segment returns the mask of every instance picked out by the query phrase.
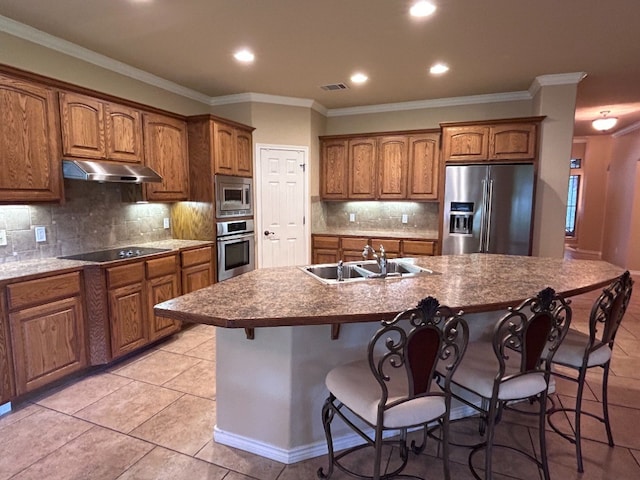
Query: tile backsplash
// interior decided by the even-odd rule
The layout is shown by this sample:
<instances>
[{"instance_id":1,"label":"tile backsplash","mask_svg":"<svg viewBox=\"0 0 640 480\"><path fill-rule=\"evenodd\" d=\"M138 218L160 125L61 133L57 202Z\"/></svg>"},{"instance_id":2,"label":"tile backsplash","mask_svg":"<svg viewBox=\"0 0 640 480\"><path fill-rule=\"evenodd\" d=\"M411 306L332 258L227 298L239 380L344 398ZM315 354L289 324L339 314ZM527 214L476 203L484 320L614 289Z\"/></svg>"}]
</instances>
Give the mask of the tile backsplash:
<instances>
[{"instance_id":1,"label":"tile backsplash","mask_svg":"<svg viewBox=\"0 0 640 480\"><path fill-rule=\"evenodd\" d=\"M113 183L102 183L65 180L65 202L61 204L37 204L14 206L0 206L0 230L6 230L7 245L0 245L0 262L45 258L72 254L130 244L136 244L172 238L171 229L164 229L163 218L170 218L171 205L160 203L139 204L122 202L121 184ZM36 242L35 227L44 227L46 235L45 242Z\"/></svg>"},{"instance_id":2,"label":"tile backsplash","mask_svg":"<svg viewBox=\"0 0 640 480\"><path fill-rule=\"evenodd\" d=\"M317 232L332 230L376 231L399 232L437 238L439 222L439 206L437 202L366 201L330 202L320 202L316 196L312 201L312 231ZM406 223L403 223L403 216L406 216Z\"/></svg>"}]
</instances>

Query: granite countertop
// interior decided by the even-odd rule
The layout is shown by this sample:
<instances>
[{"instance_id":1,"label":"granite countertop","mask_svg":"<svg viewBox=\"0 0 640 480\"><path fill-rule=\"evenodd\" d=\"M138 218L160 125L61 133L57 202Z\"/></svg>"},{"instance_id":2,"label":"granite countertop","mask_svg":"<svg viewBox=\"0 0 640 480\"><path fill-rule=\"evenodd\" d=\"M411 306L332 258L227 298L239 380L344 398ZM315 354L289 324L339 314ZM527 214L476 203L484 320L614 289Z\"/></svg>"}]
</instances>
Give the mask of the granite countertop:
<instances>
[{"instance_id":1,"label":"granite countertop","mask_svg":"<svg viewBox=\"0 0 640 480\"><path fill-rule=\"evenodd\" d=\"M90 265L96 265L96 262L63 259L53 257L49 258L10 262L0 264L0 281L11 281L51 273L64 273L67 271L79 270ZM169 239L168 240L140 243L134 245L140 247L163 248L175 250L194 248L201 246L214 244L214 242L207 241ZM117 248L132 245L130 242L125 245L118 245L105 248Z\"/></svg>"},{"instance_id":2,"label":"granite countertop","mask_svg":"<svg viewBox=\"0 0 640 480\"><path fill-rule=\"evenodd\" d=\"M419 300L430 295L435 297L443 304L469 313L490 311L516 304L549 286L568 297L603 287L623 273L623 269L602 261L574 260L486 254L469 254L415 258L415 264L440 273L409 278L374 279L358 282L330 285L322 283L296 267L271 268L256 270L157 305L155 309L157 314L170 318L231 328L244 328L362 322L392 318L396 313L416 305Z\"/></svg>"},{"instance_id":3,"label":"granite countertop","mask_svg":"<svg viewBox=\"0 0 640 480\"><path fill-rule=\"evenodd\" d=\"M367 238L384 238L411 239L422 240L437 241L438 237L438 231L419 231L413 230L409 231L397 230L390 231L378 230L374 231L370 230L340 229L332 228L312 232L313 235L351 236Z\"/></svg>"}]
</instances>

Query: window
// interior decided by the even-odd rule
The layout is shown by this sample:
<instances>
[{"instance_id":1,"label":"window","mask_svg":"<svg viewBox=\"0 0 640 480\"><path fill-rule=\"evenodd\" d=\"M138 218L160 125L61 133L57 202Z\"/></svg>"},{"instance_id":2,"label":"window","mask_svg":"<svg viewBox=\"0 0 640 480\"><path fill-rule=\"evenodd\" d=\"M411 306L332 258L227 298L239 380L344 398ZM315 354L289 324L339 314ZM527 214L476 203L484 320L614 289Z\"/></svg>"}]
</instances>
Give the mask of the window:
<instances>
[{"instance_id":1,"label":"window","mask_svg":"<svg viewBox=\"0 0 640 480\"><path fill-rule=\"evenodd\" d=\"M570 165L571 173L569 178L566 219L565 226L565 236L574 238L576 235L576 220L578 207L578 203L581 183L582 167L582 159L576 158L572 158L570 161Z\"/></svg>"}]
</instances>

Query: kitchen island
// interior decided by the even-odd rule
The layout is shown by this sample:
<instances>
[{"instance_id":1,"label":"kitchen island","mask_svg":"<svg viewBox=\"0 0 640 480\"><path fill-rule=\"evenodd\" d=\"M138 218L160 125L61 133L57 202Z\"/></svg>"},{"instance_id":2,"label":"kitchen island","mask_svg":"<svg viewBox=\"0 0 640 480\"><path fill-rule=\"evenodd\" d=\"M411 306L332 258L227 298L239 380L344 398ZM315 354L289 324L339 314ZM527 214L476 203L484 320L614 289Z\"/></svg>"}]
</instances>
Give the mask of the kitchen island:
<instances>
[{"instance_id":1,"label":"kitchen island","mask_svg":"<svg viewBox=\"0 0 640 480\"><path fill-rule=\"evenodd\" d=\"M603 287L624 271L606 262L498 255L473 254L416 258L416 265L433 270L434 274L403 278L371 279L364 281L331 285L324 284L296 267L261 269L157 305L156 314L175 319L223 327L217 330L217 422L214 435L217 442L246 450L285 463L292 463L326 453L326 447L320 414L322 404L328 393L323 383L326 373L336 365L364 358L367 344L382 319L388 319L430 294L442 303L465 311L474 339L484 334L505 307L513 305L549 286L568 297ZM346 430L334 432L338 450L351 445L358 439L346 434ZM255 328L255 340L245 333ZM342 325L337 336L335 325Z\"/></svg>"}]
</instances>

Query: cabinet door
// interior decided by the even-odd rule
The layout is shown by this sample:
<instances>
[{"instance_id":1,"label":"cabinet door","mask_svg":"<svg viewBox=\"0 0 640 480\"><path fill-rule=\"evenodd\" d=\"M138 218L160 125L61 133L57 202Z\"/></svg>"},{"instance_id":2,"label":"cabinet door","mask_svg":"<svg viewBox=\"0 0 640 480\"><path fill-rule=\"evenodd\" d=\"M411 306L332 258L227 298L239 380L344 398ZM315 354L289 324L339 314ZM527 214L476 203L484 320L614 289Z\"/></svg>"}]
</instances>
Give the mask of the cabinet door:
<instances>
[{"instance_id":1,"label":"cabinet door","mask_svg":"<svg viewBox=\"0 0 640 480\"><path fill-rule=\"evenodd\" d=\"M145 183L146 200L154 201L180 201L188 199L188 162L186 122L177 119L156 114L145 113L143 117L144 129L144 148L146 164L158 173L163 179L161 183Z\"/></svg>"},{"instance_id":2,"label":"cabinet door","mask_svg":"<svg viewBox=\"0 0 640 480\"><path fill-rule=\"evenodd\" d=\"M344 199L348 198L348 144L347 140L328 140L322 141L321 148L320 194L322 199L330 200L337 199Z\"/></svg>"},{"instance_id":3,"label":"cabinet door","mask_svg":"<svg viewBox=\"0 0 640 480\"><path fill-rule=\"evenodd\" d=\"M463 162L484 160L488 160L489 131L489 127L481 126L464 126L460 127L443 127L443 156L445 161L458 161Z\"/></svg>"},{"instance_id":4,"label":"cabinet door","mask_svg":"<svg viewBox=\"0 0 640 480\"><path fill-rule=\"evenodd\" d=\"M402 252L403 256L407 257L420 256L430 256L435 255L436 244L434 241L412 240L403 240L402 245Z\"/></svg>"},{"instance_id":5,"label":"cabinet door","mask_svg":"<svg viewBox=\"0 0 640 480\"><path fill-rule=\"evenodd\" d=\"M219 174L233 175L236 173L234 168L236 155L236 150L235 129L228 125L217 122L214 122L214 173Z\"/></svg>"},{"instance_id":6,"label":"cabinet door","mask_svg":"<svg viewBox=\"0 0 640 480\"><path fill-rule=\"evenodd\" d=\"M150 329L149 339L152 341L179 331L181 326L181 322L157 316L153 312L154 305L179 296L179 287L177 274L173 274L151 279L147 281L147 297L148 303L147 307Z\"/></svg>"},{"instance_id":7,"label":"cabinet door","mask_svg":"<svg viewBox=\"0 0 640 480\"><path fill-rule=\"evenodd\" d=\"M3 302L0 300L0 405L8 401L15 395L14 384L14 371L10 348L8 319L5 317L5 313L2 306Z\"/></svg>"},{"instance_id":8,"label":"cabinet door","mask_svg":"<svg viewBox=\"0 0 640 480\"><path fill-rule=\"evenodd\" d=\"M251 132L236 129L236 134L235 138L236 144L236 166L235 171L238 176L245 177L253 177L252 135Z\"/></svg>"},{"instance_id":9,"label":"cabinet door","mask_svg":"<svg viewBox=\"0 0 640 480\"><path fill-rule=\"evenodd\" d=\"M47 201L59 200L61 175L56 100L54 92L46 87L15 79L4 75L0 75L0 202Z\"/></svg>"},{"instance_id":10,"label":"cabinet door","mask_svg":"<svg viewBox=\"0 0 640 480\"><path fill-rule=\"evenodd\" d=\"M408 192L407 193L407 198L413 200L435 200L438 198L439 152L438 143L440 135L436 133L410 137L409 142Z\"/></svg>"},{"instance_id":11,"label":"cabinet door","mask_svg":"<svg viewBox=\"0 0 640 480\"><path fill-rule=\"evenodd\" d=\"M104 120L104 103L94 98L69 92L60 92L60 101L63 148L63 154L67 156L97 159L103 159L107 158L105 125Z\"/></svg>"},{"instance_id":12,"label":"cabinet door","mask_svg":"<svg viewBox=\"0 0 640 480\"><path fill-rule=\"evenodd\" d=\"M490 132L489 160L534 160L536 153L536 124L506 124L491 127Z\"/></svg>"},{"instance_id":13,"label":"cabinet door","mask_svg":"<svg viewBox=\"0 0 640 480\"><path fill-rule=\"evenodd\" d=\"M377 147L378 153L378 186L377 197L380 199L405 199L407 194L408 146L407 136L386 136L378 139L378 143Z\"/></svg>"},{"instance_id":14,"label":"cabinet door","mask_svg":"<svg viewBox=\"0 0 640 480\"><path fill-rule=\"evenodd\" d=\"M376 193L376 138L357 138L348 141L349 155L348 154L349 167L349 181L348 198L353 199L375 199Z\"/></svg>"},{"instance_id":15,"label":"cabinet door","mask_svg":"<svg viewBox=\"0 0 640 480\"><path fill-rule=\"evenodd\" d=\"M121 287L110 289L108 293L109 301L109 309L111 324L111 341L112 357L117 357L132 351L145 345L148 341L148 327L143 286L143 282L138 282Z\"/></svg>"},{"instance_id":16,"label":"cabinet door","mask_svg":"<svg viewBox=\"0 0 640 480\"><path fill-rule=\"evenodd\" d=\"M82 302L80 297L73 297L13 312L9 316L11 327L15 370L16 374L16 394L23 394L86 367L86 354Z\"/></svg>"},{"instance_id":17,"label":"cabinet door","mask_svg":"<svg viewBox=\"0 0 640 480\"><path fill-rule=\"evenodd\" d=\"M196 265L182 269L182 293L185 294L195 291L213 284L213 271L210 263L206 264Z\"/></svg>"},{"instance_id":18,"label":"cabinet door","mask_svg":"<svg viewBox=\"0 0 640 480\"><path fill-rule=\"evenodd\" d=\"M106 136L107 158L111 160L133 163L142 163L143 158L142 143L142 126L141 113L134 109L125 106L114 104L106 104L105 120L106 124Z\"/></svg>"}]
</instances>

